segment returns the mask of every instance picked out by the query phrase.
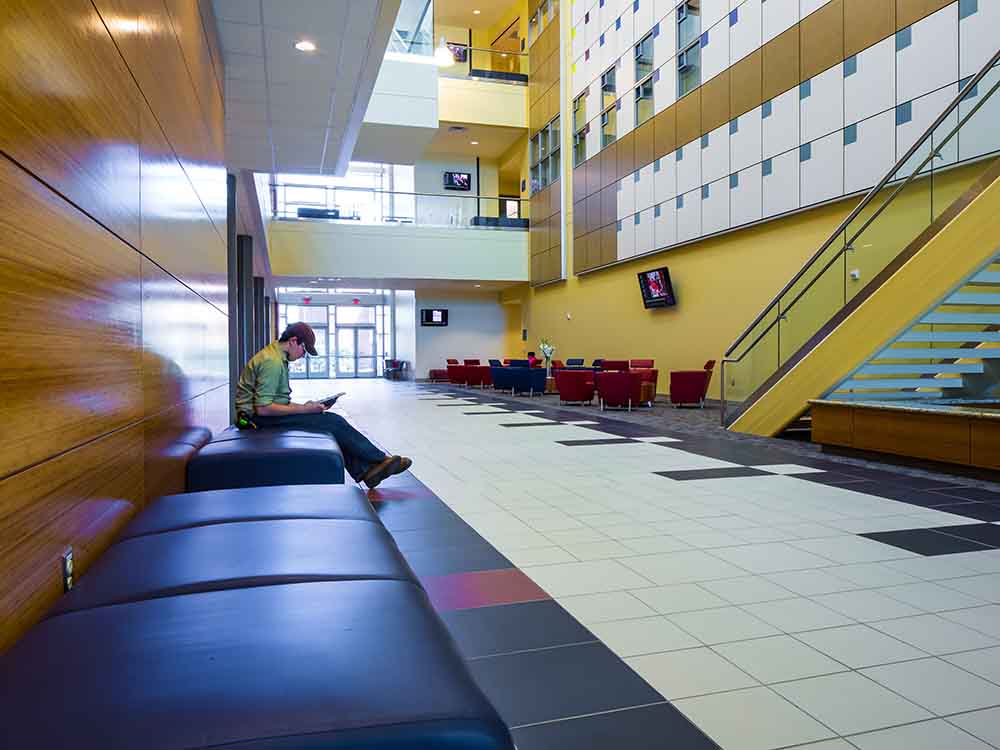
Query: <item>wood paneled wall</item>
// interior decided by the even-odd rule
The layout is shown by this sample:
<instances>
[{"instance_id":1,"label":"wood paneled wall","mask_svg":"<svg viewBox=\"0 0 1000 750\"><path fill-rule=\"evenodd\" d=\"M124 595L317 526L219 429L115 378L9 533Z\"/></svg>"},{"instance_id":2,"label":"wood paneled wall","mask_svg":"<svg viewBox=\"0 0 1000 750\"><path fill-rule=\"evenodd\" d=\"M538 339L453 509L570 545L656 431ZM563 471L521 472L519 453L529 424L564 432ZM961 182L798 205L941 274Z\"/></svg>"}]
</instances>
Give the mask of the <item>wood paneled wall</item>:
<instances>
[{"instance_id":1,"label":"wood paneled wall","mask_svg":"<svg viewBox=\"0 0 1000 750\"><path fill-rule=\"evenodd\" d=\"M6 354L0 377L0 569L0 652L6 649L52 605L62 591L61 556L71 546L79 576L147 499L183 489L184 438L198 428L219 429L228 421L226 283L226 183L223 156L222 74L210 20L206 25L198 0L12 0L0 5L0 21L7 42L0 51L0 342Z\"/></svg>"}]
</instances>

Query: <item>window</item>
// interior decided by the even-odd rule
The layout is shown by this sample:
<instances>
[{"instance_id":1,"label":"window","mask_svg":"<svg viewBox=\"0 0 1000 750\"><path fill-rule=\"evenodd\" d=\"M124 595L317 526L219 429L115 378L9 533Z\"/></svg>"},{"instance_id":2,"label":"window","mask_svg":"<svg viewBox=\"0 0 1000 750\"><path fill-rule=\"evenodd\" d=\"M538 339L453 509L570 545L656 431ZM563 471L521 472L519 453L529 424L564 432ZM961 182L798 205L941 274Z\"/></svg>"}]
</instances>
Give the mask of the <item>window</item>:
<instances>
[{"instance_id":1,"label":"window","mask_svg":"<svg viewBox=\"0 0 1000 750\"><path fill-rule=\"evenodd\" d=\"M644 82L639 85L635 90L635 122L636 126L641 125L652 117L654 113L653 90L653 83L651 78L647 78Z\"/></svg>"},{"instance_id":2,"label":"window","mask_svg":"<svg viewBox=\"0 0 1000 750\"><path fill-rule=\"evenodd\" d=\"M635 80L640 81L652 73L653 67L653 34L649 33L634 47L635 65Z\"/></svg>"},{"instance_id":3,"label":"window","mask_svg":"<svg viewBox=\"0 0 1000 750\"><path fill-rule=\"evenodd\" d=\"M573 149L574 157L574 167L583 163L586 159L586 130L582 130L574 135Z\"/></svg>"},{"instance_id":4,"label":"window","mask_svg":"<svg viewBox=\"0 0 1000 750\"><path fill-rule=\"evenodd\" d=\"M573 111L574 115L573 120L573 124L574 132L581 130L585 125L587 121L586 114L586 107L587 93L585 92L575 99Z\"/></svg>"},{"instance_id":5,"label":"window","mask_svg":"<svg viewBox=\"0 0 1000 750\"><path fill-rule=\"evenodd\" d=\"M601 77L602 105L602 109L606 109L614 104L616 100L615 68L613 67L604 73Z\"/></svg>"},{"instance_id":6,"label":"window","mask_svg":"<svg viewBox=\"0 0 1000 750\"><path fill-rule=\"evenodd\" d=\"M534 138L531 139L530 144L530 160L533 165L541 160L540 143L540 134L536 134Z\"/></svg>"},{"instance_id":7,"label":"window","mask_svg":"<svg viewBox=\"0 0 1000 750\"><path fill-rule=\"evenodd\" d=\"M701 76L700 63L700 49L698 44L694 44L686 50L680 53L677 58L678 74L678 98L682 97L700 85Z\"/></svg>"},{"instance_id":8,"label":"window","mask_svg":"<svg viewBox=\"0 0 1000 750\"><path fill-rule=\"evenodd\" d=\"M616 109L612 107L601 115L601 143L603 149L615 141L617 136L616 131Z\"/></svg>"},{"instance_id":9,"label":"window","mask_svg":"<svg viewBox=\"0 0 1000 750\"><path fill-rule=\"evenodd\" d=\"M550 184L556 181L560 178L561 159L560 157L561 151L556 150L548 160L549 178L548 182Z\"/></svg>"},{"instance_id":10,"label":"window","mask_svg":"<svg viewBox=\"0 0 1000 750\"><path fill-rule=\"evenodd\" d=\"M550 153L558 151L561 145L560 117L556 116L546 129L548 131L549 147Z\"/></svg>"},{"instance_id":11,"label":"window","mask_svg":"<svg viewBox=\"0 0 1000 750\"><path fill-rule=\"evenodd\" d=\"M689 0L680 5L676 10L678 27L677 34L677 48L682 50L701 36L700 8L700 0Z\"/></svg>"}]
</instances>

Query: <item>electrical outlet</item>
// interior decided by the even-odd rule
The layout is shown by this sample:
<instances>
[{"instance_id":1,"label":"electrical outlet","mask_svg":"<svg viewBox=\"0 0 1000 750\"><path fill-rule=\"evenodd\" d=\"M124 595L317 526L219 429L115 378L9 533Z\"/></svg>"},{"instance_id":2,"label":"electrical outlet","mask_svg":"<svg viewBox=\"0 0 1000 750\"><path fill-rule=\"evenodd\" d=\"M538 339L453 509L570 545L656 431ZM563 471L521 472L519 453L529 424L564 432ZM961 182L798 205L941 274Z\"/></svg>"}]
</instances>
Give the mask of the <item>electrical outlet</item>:
<instances>
[{"instance_id":1,"label":"electrical outlet","mask_svg":"<svg viewBox=\"0 0 1000 750\"><path fill-rule=\"evenodd\" d=\"M74 580L74 563L73 550L70 546L63 554L61 558L62 568L62 575L64 588L64 592L68 592L73 588Z\"/></svg>"}]
</instances>

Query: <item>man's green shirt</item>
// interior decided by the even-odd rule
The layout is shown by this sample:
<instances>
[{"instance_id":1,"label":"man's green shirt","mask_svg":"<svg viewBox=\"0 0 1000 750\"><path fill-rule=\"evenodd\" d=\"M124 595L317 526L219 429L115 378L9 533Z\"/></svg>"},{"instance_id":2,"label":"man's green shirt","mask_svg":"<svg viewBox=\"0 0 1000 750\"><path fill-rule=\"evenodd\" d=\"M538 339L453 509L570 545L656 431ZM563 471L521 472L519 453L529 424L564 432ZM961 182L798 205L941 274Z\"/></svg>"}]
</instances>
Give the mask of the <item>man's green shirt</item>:
<instances>
[{"instance_id":1,"label":"man's green shirt","mask_svg":"<svg viewBox=\"0 0 1000 750\"><path fill-rule=\"evenodd\" d=\"M288 359L286 354L281 348L278 341L274 341L255 355L244 368L240 376L236 393L236 406L237 412L255 413L255 409L273 404L286 405L290 403L291 388L289 382Z\"/></svg>"}]
</instances>

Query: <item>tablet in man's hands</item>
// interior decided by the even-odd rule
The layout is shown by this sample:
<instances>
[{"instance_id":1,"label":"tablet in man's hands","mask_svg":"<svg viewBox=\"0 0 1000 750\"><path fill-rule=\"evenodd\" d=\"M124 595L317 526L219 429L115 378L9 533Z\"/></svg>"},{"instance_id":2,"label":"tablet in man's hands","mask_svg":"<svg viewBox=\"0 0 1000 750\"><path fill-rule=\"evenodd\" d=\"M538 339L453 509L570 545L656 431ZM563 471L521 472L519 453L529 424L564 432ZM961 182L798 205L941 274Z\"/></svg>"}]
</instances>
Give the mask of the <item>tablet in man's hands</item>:
<instances>
[{"instance_id":1,"label":"tablet in man's hands","mask_svg":"<svg viewBox=\"0 0 1000 750\"><path fill-rule=\"evenodd\" d=\"M323 398L318 400L318 403L322 403L326 409L331 408L341 396L346 395L346 392L341 392L334 395Z\"/></svg>"}]
</instances>

